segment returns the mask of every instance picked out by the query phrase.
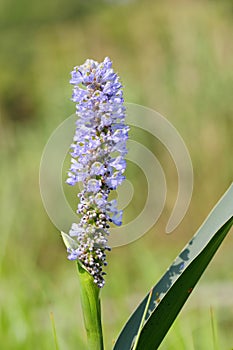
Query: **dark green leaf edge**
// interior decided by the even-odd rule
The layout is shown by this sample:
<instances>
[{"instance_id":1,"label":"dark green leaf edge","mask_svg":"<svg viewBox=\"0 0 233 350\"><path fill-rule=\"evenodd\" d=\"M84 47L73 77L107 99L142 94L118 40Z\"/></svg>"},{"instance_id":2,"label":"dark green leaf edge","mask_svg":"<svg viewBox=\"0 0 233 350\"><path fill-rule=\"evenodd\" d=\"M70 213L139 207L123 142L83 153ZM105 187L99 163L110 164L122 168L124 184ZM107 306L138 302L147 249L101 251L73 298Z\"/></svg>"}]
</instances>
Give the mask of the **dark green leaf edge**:
<instances>
[{"instance_id":1,"label":"dark green leaf edge","mask_svg":"<svg viewBox=\"0 0 233 350\"><path fill-rule=\"evenodd\" d=\"M147 322L154 311L158 309L158 305L163 305L162 300L177 280L186 270L190 265L206 247L211 240L216 234L225 224L225 223L231 219L233 212L233 184L230 187L213 209L203 224L199 229L195 235L183 250L160 280L154 287L150 304L149 309L150 310L146 318ZM138 331L149 295L149 292L145 298L130 317L118 338L113 349L114 350L130 350L134 339ZM197 279L198 280L208 264L207 263ZM210 261L213 255L212 255L209 261ZM189 291L192 287L191 285Z\"/></svg>"}]
</instances>

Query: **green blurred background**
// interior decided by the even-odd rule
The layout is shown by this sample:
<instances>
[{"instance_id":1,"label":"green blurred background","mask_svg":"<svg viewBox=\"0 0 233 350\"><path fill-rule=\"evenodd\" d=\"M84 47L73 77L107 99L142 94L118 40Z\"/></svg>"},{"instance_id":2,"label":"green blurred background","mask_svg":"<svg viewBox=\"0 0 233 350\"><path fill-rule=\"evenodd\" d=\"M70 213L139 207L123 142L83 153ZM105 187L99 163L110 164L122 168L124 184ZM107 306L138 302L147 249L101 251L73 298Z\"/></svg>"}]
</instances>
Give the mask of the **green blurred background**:
<instances>
[{"instance_id":1,"label":"green blurred background","mask_svg":"<svg viewBox=\"0 0 233 350\"><path fill-rule=\"evenodd\" d=\"M192 203L186 216L178 228L169 236L164 233L167 220L174 204L177 188L177 178L175 166L164 148L156 141L149 139L150 146L155 152L165 171L168 184L168 197L164 211L155 227L141 239L129 245L114 249L108 258L109 263L106 287L102 290L104 328L106 343L106 349L110 349L124 322L148 289L160 276L193 234L232 181L233 112L232 103L233 77L233 50L232 31L233 7L231 1L130 1L62 0L33 2L28 0L2 0L0 6L0 160L0 218L1 232L0 255L1 278L0 297L1 316L0 321L0 349L54 349L50 312L54 314L60 349L85 349L85 338L79 300L79 288L74 265L66 259L66 253L58 231L49 220L41 202L38 180L40 159L46 142L55 128L74 111L74 104L70 102L69 74L74 65L82 64L86 58L92 58L99 61L109 55L124 84L125 100L147 106L160 112L175 126L182 136L190 152L193 163L195 180ZM230 233L162 345L160 349L212 349L211 306L218 335L219 349L229 349L233 347L233 284L232 255L233 239ZM139 139L148 143L148 136L134 131ZM129 209L129 214L138 209L136 204ZM143 191L143 185L138 181L139 190Z\"/></svg>"}]
</instances>

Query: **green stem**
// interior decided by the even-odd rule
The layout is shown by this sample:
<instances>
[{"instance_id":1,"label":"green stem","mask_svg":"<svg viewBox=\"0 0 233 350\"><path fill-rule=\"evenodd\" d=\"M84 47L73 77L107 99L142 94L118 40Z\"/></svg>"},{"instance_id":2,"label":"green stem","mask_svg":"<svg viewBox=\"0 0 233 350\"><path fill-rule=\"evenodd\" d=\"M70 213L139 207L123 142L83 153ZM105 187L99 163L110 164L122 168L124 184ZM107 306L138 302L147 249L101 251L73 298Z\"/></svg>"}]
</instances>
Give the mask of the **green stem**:
<instances>
[{"instance_id":1,"label":"green stem","mask_svg":"<svg viewBox=\"0 0 233 350\"><path fill-rule=\"evenodd\" d=\"M101 311L100 300L99 296L100 290L94 282L93 277L82 267L80 263L77 263L77 267L80 284L81 296L81 301L84 319L85 326L87 334L88 350L104 350L102 329L101 320Z\"/></svg>"}]
</instances>

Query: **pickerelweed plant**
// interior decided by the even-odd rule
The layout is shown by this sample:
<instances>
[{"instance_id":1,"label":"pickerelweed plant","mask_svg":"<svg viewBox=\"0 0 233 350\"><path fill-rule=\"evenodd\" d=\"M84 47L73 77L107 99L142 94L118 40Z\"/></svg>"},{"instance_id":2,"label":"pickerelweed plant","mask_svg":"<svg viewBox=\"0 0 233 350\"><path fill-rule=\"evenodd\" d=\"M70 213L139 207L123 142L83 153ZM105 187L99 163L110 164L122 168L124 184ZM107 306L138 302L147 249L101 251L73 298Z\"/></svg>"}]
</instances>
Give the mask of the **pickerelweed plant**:
<instances>
[{"instance_id":1,"label":"pickerelweed plant","mask_svg":"<svg viewBox=\"0 0 233 350\"><path fill-rule=\"evenodd\" d=\"M127 152L126 144L129 128L125 123L125 111L122 88L118 75L113 70L111 60L107 56L101 64L89 59L82 65L73 69L70 82L74 86L72 99L76 104L77 121L75 134L71 146L71 166L68 175L67 183L72 186L79 182L83 184L82 191L78 193L79 201L77 212L81 217L79 223L73 223L68 235L62 234L67 245L68 259L77 261L80 274L88 278L90 286L93 282L92 288L98 297L98 288L103 288L105 281L103 268L106 264L106 251L110 250L108 239L111 222L120 226L122 222L122 211L117 209L117 200L109 200L109 194L119 186L125 178L124 173L126 166L125 156ZM88 333L90 343L88 347L99 348L103 345L94 345L94 343L100 344L101 340L96 335L101 335L99 315L97 315L98 330L93 330L93 334ZM89 300L85 306L85 295L83 303L85 317L86 317ZM84 295L86 288L86 280L82 286ZM86 319L86 327L90 330L90 322ZM93 299L94 304L97 302Z\"/></svg>"},{"instance_id":2,"label":"pickerelweed plant","mask_svg":"<svg viewBox=\"0 0 233 350\"><path fill-rule=\"evenodd\" d=\"M117 200L109 200L109 194L123 182L126 165L125 156L127 152L126 144L129 128L125 123L125 110L121 83L118 76L112 69L112 63L108 57L101 63L88 59L83 65L73 68L70 83L74 86L72 99L76 104L76 111L77 117L75 134L71 146L71 164L66 183L73 186L81 181L83 188L78 194L79 200L77 211L80 217L78 222L73 223L68 234L61 233L68 252L68 260L76 260L81 292L81 300L88 342L88 350L103 350L104 346L101 321L100 290L104 285L104 267L106 263L106 252L110 250L108 243L108 237L110 233L110 223L121 226L122 220L122 211L117 209ZM205 222L161 278L149 292L129 319L115 343L113 350L150 350L157 349L210 261L233 224L233 186L231 186L210 214Z\"/></svg>"}]
</instances>

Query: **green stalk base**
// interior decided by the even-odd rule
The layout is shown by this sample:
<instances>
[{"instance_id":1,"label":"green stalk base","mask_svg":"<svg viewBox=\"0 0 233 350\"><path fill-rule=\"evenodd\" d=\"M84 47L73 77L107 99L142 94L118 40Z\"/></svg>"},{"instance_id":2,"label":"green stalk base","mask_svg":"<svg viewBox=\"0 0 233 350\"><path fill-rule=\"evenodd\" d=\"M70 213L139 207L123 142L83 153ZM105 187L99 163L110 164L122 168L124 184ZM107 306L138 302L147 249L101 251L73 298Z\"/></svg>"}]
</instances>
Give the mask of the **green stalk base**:
<instances>
[{"instance_id":1,"label":"green stalk base","mask_svg":"<svg viewBox=\"0 0 233 350\"><path fill-rule=\"evenodd\" d=\"M84 319L85 329L86 327L88 346L88 350L104 350L102 329L101 318L101 311L100 300L99 296L100 290L94 282L93 278L82 266L78 261L77 268L80 284L81 297L81 301Z\"/></svg>"}]
</instances>

